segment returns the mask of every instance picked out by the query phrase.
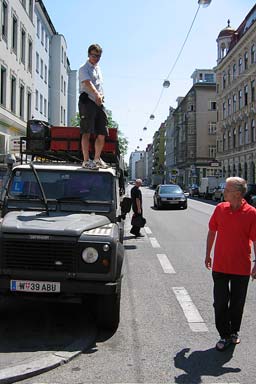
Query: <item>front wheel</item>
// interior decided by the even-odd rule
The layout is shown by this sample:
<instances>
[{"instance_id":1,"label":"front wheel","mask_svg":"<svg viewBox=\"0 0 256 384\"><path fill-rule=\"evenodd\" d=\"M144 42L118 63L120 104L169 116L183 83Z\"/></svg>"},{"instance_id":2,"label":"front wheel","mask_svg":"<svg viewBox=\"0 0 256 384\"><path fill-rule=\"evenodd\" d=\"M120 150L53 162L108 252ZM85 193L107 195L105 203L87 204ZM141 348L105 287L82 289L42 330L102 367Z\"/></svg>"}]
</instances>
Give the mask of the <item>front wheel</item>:
<instances>
[{"instance_id":1,"label":"front wheel","mask_svg":"<svg viewBox=\"0 0 256 384\"><path fill-rule=\"evenodd\" d=\"M117 329L120 319L120 293L117 293L109 295L99 295L95 297L95 302L93 306L94 308L94 313L96 320L97 325L102 328L113 331Z\"/></svg>"}]
</instances>

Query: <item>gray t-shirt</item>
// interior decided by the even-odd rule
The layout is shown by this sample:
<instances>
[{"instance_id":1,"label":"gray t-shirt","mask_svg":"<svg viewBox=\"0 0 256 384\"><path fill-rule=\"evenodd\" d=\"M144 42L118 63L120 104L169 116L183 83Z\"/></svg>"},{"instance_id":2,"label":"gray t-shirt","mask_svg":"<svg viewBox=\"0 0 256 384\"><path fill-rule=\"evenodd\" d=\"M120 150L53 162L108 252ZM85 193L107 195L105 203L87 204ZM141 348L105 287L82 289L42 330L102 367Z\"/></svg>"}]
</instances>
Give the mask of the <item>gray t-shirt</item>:
<instances>
[{"instance_id":1,"label":"gray t-shirt","mask_svg":"<svg viewBox=\"0 0 256 384\"><path fill-rule=\"evenodd\" d=\"M79 90L80 94L84 92L88 94L89 98L95 102L95 96L82 82L86 80L90 80L93 84L99 93L103 95L103 86L102 88L103 81L102 74L100 68L98 64L94 65L89 62L89 60L87 60L87 61L84 65L80 67L79 72Z\"/></svg>"}]
</instances>

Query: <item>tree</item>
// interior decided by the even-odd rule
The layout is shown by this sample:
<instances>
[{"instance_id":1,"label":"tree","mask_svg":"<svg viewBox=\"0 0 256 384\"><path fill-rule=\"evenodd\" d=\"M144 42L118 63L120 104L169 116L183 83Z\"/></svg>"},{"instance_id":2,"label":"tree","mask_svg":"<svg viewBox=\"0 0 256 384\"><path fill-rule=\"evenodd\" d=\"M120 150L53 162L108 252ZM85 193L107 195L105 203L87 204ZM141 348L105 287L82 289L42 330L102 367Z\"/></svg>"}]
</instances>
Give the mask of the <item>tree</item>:
<instances>
[{"instance_id":1,"label":"tree","mask_svg":"<svg viewBox=\"0 0 256 384\"><path fill-rule=\"evenodd\" d=\"M117 122L113 120L112 115L112 111L110 110L106 110L107 115L108 119L108 128L116 128L118 131L118 139L120 152L123 156L127 153L128 147L128 141L126 137L124 137L124 135L120 130ZM75 116L72 118L71 119L71 125L74 126L80 126L80 122L79 113L77 112Z\"/></svg>"}]
</instances>

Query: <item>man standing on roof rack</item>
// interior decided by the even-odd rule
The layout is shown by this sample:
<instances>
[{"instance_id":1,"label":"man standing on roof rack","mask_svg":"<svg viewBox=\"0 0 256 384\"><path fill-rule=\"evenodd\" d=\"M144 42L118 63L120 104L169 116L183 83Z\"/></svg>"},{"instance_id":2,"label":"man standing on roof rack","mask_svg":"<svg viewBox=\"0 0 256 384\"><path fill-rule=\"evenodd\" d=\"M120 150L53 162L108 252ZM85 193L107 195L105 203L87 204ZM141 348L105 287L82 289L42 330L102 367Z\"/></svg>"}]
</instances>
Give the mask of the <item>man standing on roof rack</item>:
<instances>
[{"instance_id":1,"label":"man standing on roof rack","mask_svg":"<svg viewBox=\"0 0 256 384\"><path fill-rule=\"evenodd\" d=\"M103 105L104 99L102 84L102 76L98 62L101 59L102 49L98 44L91 44L88 49L88 60L79 70L79 89L80 93L79 100L79 105L80 125L82 137L81 144L83 155L83 167L93 169L106 168L109 166L100 158L105 142L105 138L108 134L107 123L107 116ZM89 149L90 137L91 133L96 135L94 160L91 161L89 157Z\"/></svg>"}]
</instances>

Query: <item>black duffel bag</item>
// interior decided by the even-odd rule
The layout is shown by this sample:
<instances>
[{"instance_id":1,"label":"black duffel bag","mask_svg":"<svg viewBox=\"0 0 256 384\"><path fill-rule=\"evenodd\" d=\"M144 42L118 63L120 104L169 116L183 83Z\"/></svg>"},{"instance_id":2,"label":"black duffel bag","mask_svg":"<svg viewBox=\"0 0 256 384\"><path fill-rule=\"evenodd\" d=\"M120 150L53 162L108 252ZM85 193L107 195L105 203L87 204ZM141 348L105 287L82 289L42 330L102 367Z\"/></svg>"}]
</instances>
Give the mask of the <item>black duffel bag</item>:
<instances>
[{"instance_id":1,"label":"black duffel bag","mask_svg":"<svg viewBox=\"0 0 256 384\"><path fill-rule=\"evenodd\" d=\"M144 227L146 223L146 219L141 215L135 214L133 214L131 222L132 227L133 226L140 227L140 228Z\"/></svg>"}]
</instances>

